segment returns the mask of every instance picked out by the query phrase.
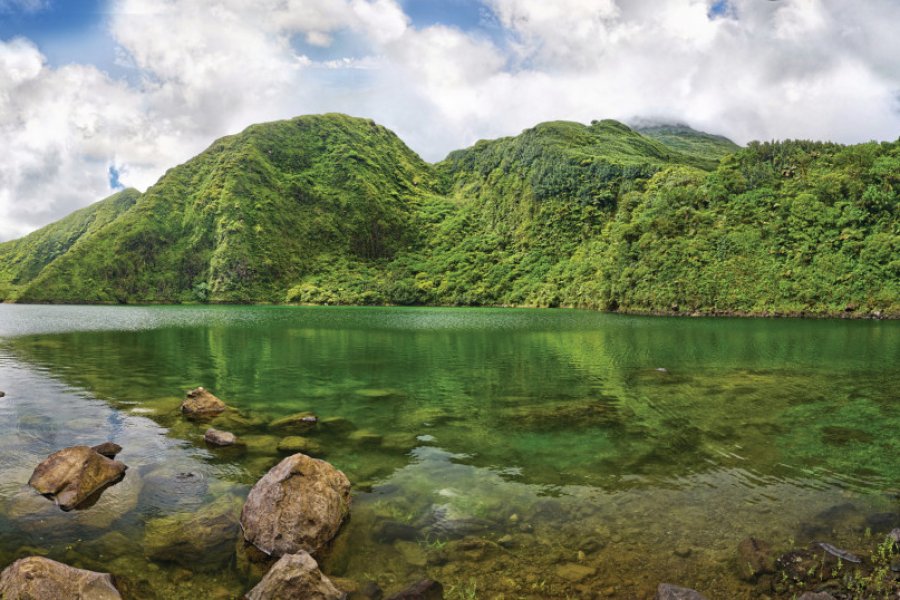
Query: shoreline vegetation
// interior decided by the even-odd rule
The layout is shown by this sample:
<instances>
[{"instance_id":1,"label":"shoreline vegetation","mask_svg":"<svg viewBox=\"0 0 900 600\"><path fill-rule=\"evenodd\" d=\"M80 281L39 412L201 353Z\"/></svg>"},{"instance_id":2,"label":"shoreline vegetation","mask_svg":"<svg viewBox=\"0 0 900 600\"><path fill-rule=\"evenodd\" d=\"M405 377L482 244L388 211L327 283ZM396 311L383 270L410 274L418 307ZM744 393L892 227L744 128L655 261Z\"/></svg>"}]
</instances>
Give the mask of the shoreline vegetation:
<instances>
[{"instance_id":1,"label":"shoreline vegetation","mask_svg":"<svg viewBox=\"0 0 900 600\"><path fill-rule=\"evenodd\" d=\"M878 318L900 318L900 142L843 145L804 141L754 143L742 148L726 139L674 124L634 129L615 121L542 123L514 137L479 142L435 164L426 163L392 132L368 120L329 113L252 126L241 133L218 140L203 153L170 171L144 193L126 189L21 239L0 244L0 300L7 302L85 304L270 304L526 307L565 307L644 315Z\"/></svg>"}]
</instances>

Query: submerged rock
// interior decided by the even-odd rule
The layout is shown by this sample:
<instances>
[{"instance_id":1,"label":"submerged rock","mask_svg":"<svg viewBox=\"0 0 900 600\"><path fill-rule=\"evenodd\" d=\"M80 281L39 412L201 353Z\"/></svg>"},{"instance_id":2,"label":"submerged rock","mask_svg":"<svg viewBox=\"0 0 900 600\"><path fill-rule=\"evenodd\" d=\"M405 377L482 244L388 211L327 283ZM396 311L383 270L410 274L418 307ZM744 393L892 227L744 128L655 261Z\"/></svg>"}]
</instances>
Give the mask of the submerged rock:
<instances>
[{"instance_id":1,"label":"submerged rock","mask_svg":"<svg viewBox=\"0 0 900 600\"><path fill-rule=\"evenodd\" d=\"M354 443L363 446L378 446L382 444L383 438L380 434L366 430L356 430L349 434L348 439Z\"/></svg>"},{"instance_id":2,"label":"submerged rock","mask_svg":"<svg viewBox=\"0 0 900 600\"><path fill-rule=\"evenodd\" d=\"M121 596L115 587L111 575L79 569L42 557L29 557L18 560L4 570L0 576L0 597L4 600L55 600L65 598L77 598L87 600L121 600Z\"/></svg>"},{"instance_id":3,"label":"submerged rock","mask_svg":"<svg viewBox=\"0 0 900 600\"><path fill-rule=\"evenodd\" d=\"M574 563L564 563L556 567L556 573L560 578L565 579L573 583L577 583L596 574L596 569L590 566Z\"/></svg>"},{"instance_id":4,"label":"submerged rock","mask_svg":"<svg viewBox=\"0 0 900 600\"><path fill-rule=\"evenodd\" d=\"M357 428L355 424L347 418L338 416L332 416L320 420L321 427L329 431L340 432L348 432L356 430Z\"/></svg>"},{"instance_id":5,"label":"submerged rock","mask_svg":"<svg viewBox=\"0 0 900 600\"><path fill-rule=\"evenodd\" d=\"M235 539L239 536L237 516L241 500L233 496L223 496L211 504L194 512L178 513L149 521L145 527L144 552L152 560L179 564L196 571L211 571L220 568L231 560L235 547Z\"/></svg>"},{"instance_id":6,"label":"submerged rock","mask_svg":"<svg viewBox=\"0 0 900 600\"><path fill-rule=\"evenodd\" d=\"M205 417L217 415L225 411L227 407L224 402L202 387L199 387L188 392L186 397L181 406L182 413L190 417Z\"/></svg>"},{"instance_id":7,"label":"submerged rock","mask_svg":"<svg viewBox=\"0 0 900 600\"><path fill-rule=\"evenodd\" d=\"M300 436L289 436L280 440L276 448L280 452L298 453L298 452L311 455L320 455L323 453L321 445L317 441Z\"/></svg>"},{"instance_id":8,"label":"submerged rock","mask_svg":"<svg viewBox=\"0 0 900 600\"><path fill-rule=\"evenodd\" d=\"M90 448L99 454L108 458L113 459L120 453L122 452L122 447L115 443L108 441Z\"/></svg>"},{"instance_id":9,"label":"submerged rock","mask_svg":"<svg viewBox=\"0 0 900 600\"><path fill-rule=\"evenodd\" d=\"M417 541L421 536L418 529L410 525L392 520L386 520L380 522L374 527L373 538L381 543L387 544L391 544L396 541Z\"/></svg>"},{"instance_id":10,"label":"submerged rock","mask_svg":"<svg viewBox=\"0 0 900 600\"><path fill-rule=\"evenodd\" d=\"M693 589L681 587L665 583L660 583L657 589L655 600L706 600L705 596Z\"/></svg>"},{"instance_id":11,"label":"submerged rock","mask_svg":"<svg viewBox=\"0 0 900 600\"><path fill-rule=\"evenodd\" d=\"M259 583L245 596L246 600L267 600L271 599L288 600L341 600L345 595L319 570L317 562L306 552L301 551L295 554L287 554L281 557Z\"/></svg>"},{"instance_id":12,"label":"submerged rock","mask_svg":"<svg viewBox=\"0 0 900 600\"><path fill-rule=\"evenodd\" d=\"M350 498L350 483L346 476L327 462L301 454L296 454L284 459L257 482L251 490L241 513L241 521L245 539L267 554L278 556L305 551L314 554L326 546L336 535L349 514Z\"/></svg>"},{"instance_id":13,"label":"submerged rock","mask_svg":"<svg viewBox=\"0 0 900 600\"><path fill-rule=\"evenodd\" d=\"M749 536L740 542L737 549L738 557L738 572L739 576L746 580L755 581L760 575L774 572L775 564L775 560L770 543Z\"/></svg>"},{"instance_id":14,"label":"submerged rock","mask_svg":"<svg viewBox=\"0 0 900 600\"><path fill-rule=\"evenodd\" d=\"M284 417L276 420L270 423L270 427L276 429L308 430L314 427L318 422L318 417L312 412L305 411Z\"/></svg>"},{"instance_id":15,"label":"submerged rock","mask_svg":"<svg viewBox=\"0 0 900 600\"><path fill-rule=\"evenodd\" d=\"M119 481L124 475L127 466L100 454L88 446L75 446L58 451L51 455L34 469L28 484L42 494L54 499L62 510L70 510L86 501L90 496Z\"/></svg>"},{"instance_id":16,"label":"submerged rock","mask_svg":"<svg viewBox=\"0 0 900 600\"><path fill-rule=\"evenodd\" d=\"M834 596L829 593L825 592L806 592L799 596L798 600L835 600Z\"/></svg>"},{"instance_id":17,"label":"submerged rock","mask_svg":"<svg viewBox=\"0 0 900 600\"><path fill-rule=\"evenodd\" d=\"M205 442L211 445L220 447L231 446L237 442L237 438L233 433L212 428L210 428L205 433L204 438Z\"/></svg>"},{"instance_id":18,"label":"submerged rock","mask_svg":"<svg viewBox=\"0 0 900 600\"><path fill-rule=\"evenodd\" d=\"M443 600L443 588L440 583L432 580L421 580L402 591L389 597L387 600Z\"/></svg>"},{"instance_id":19,"label":"submerged rock","mask_svg":"<svg viewBox=\"0 0 900 600\"><path fill-rule=\"evenodd\" d=\"M0 398L2 398L6 396L5 392L1 391L0 392Z\"/></svg>"}]
</instances>

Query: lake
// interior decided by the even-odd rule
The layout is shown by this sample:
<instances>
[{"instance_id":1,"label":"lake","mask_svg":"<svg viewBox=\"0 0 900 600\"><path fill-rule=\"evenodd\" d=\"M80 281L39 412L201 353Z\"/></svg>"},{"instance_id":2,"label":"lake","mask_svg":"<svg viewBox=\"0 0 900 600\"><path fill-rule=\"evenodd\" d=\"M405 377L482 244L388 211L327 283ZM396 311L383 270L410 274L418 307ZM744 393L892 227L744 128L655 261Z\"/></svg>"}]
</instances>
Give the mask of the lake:
<instances>
[{"instance_id":1,"label":"lake","mask_svg":"<svg viewBox=\"0 0 900 600\"><path fill-rule=\"evenodd\" d=\"M649 598L662 580L698 589L710 598L758 598L759 590L742 579L735 548L748 535L768 541L778 550L817 540L863 552L868 537L898 524L900 391L900 322L649 318L564 310L287 307L97 307L0 305L0 465L0 566L32 553L116 575L126 596L137 598L238 598L260 575L238 550L238 530L191 546L166 547L165 532L197 525L190 520L213 506L237 511L253 483L286 455L276 449L284 433L269 426L274 419L311 410L323 421L311 434L320 456L345 472L354 485L352 517L320 564L327 575L358 582L375 581L388 593L426 575L443 583L447 598ZM35 465L62 447L108 440L122 444L127 476L87 509L64 513L25 485ZM177 410L186 390L203 385L241 413L215 424L238 434L246 446L219 450L204 445L205 425L185 421Z\"/></svg>"}]
</instances>

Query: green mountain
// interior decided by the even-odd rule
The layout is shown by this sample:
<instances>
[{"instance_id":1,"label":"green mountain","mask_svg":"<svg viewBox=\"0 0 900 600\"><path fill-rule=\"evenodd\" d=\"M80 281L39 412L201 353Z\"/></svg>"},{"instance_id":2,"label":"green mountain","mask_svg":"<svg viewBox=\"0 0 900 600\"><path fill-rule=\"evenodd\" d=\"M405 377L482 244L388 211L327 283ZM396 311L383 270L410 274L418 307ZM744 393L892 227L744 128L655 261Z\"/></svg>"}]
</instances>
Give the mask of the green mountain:
<instances>
[{"instance_id":1,"label":"green mountain","mask_svg":"<svg viewBox=\"0 0 900 600\"><path fill-rule=\"evenodd\" d=\"M686 125L666 123L638 124L633 128L638 132L657 141L674 150L687 153L700 158L704 161L703 166L709 170L715 169L719 161L726 155L736 152L741 147L725 137L706 133L695 130Z\"/></svg>"},{"instance_id":2,"label":"green mountain","mask_svg":"<svg viewBox=\"0 0 900 600\"><path fill-rule=\"evenodd\" d=\"M730 141L681 126L657 125L637 131L615 121L543 123L514 137L479 142L433 166L423 161L392 133L368 120L325 114L254 126L216 142L201 155L170 171L142 195L126 191L19 240L0 245L0 294L8 300L35 302L300 302L305 303L572 306L645 312L868 314L900 315L900 234L897 215L900 187L900 143L845 146L807 142L753 144L742 150Z\"/></svg>"}]
</instances>

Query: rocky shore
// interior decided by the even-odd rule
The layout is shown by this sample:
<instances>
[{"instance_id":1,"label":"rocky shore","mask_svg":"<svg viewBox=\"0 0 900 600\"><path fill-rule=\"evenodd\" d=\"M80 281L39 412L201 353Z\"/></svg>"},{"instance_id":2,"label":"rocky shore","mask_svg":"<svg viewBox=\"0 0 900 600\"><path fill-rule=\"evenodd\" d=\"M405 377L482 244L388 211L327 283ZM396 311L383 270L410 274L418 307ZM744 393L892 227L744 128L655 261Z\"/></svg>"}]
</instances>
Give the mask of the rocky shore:
<instances>
[{"instance_id":1,"label":"rocky shore","mask_svg":"<svg viewBox=\"0 0 900 600\"><path fill-rule=\"evenodd\" d=\"M657 581L651 593L642 582L624 580L603 570L601 552L622 544L621 534L579 531L579 514L565 515L573 529L558 533L569 536L570 547L549 551L530 522L543 511L556 514L561 506L551 498L534 507L535 515L509 513L501 506L487 508L481 517L460 513L451 505L434 505L428 513L412 519L398 513L397 506L367 507L361 518L371 536L410 566L406 581L380 577L376 567L367 577L345 578L347 562L354 559L354 538L341 533L351 514L351 484L346 475L321 458L330 450L319 435L327 430L362 450L385 447L411 448L418 442L360 429L345 419L300 413L264 424L269 435L259 435L260 426L200 387L187 395L180 412L212 455L226 457L265 446L271 454L280 453L277 463L253 484L246 497L231 493L221 494L192 511L160 515L145 522L142 544L148 563L175 565L180 582L202 574L212 575L235 562L248 583L241 593L247 598L330 598L368 599L556 597L691 600L719 598L715 590L705 590L705 580L685 571L685 581ZM733 571L755 598L815 600L894 597L900 591L897 514L868 515L859 542L841 547L825 526L809 531L810 543L780 544L749 536L734 547ZM124 451L112 441L94 446L74 446L56 451L35 468L29 483L65 511L95 512L94 504L107 489L130 482L126 464L115 459ZM59 598L60 585L76 585L83 598L140 598L147 592L131 575L120 574L115 567L93 571L74 567L104 565L99 550L95 562L72 561L73 566L38 556L20 557L0 575L0 598ZM458 581L472 565L479 565L479 577L506 571L513 556L527 566L530 555L539 567L516 580L504 575L482 587L443 586L433 579ZM696 555L699 549L676 543L671 549L675 561ZM110 531L108 545L131 543ZM215 598L233 598L235 592L222 590ZM143 486L153 485L151 477L143 477Z\"/></svg>"}]
</instances>

